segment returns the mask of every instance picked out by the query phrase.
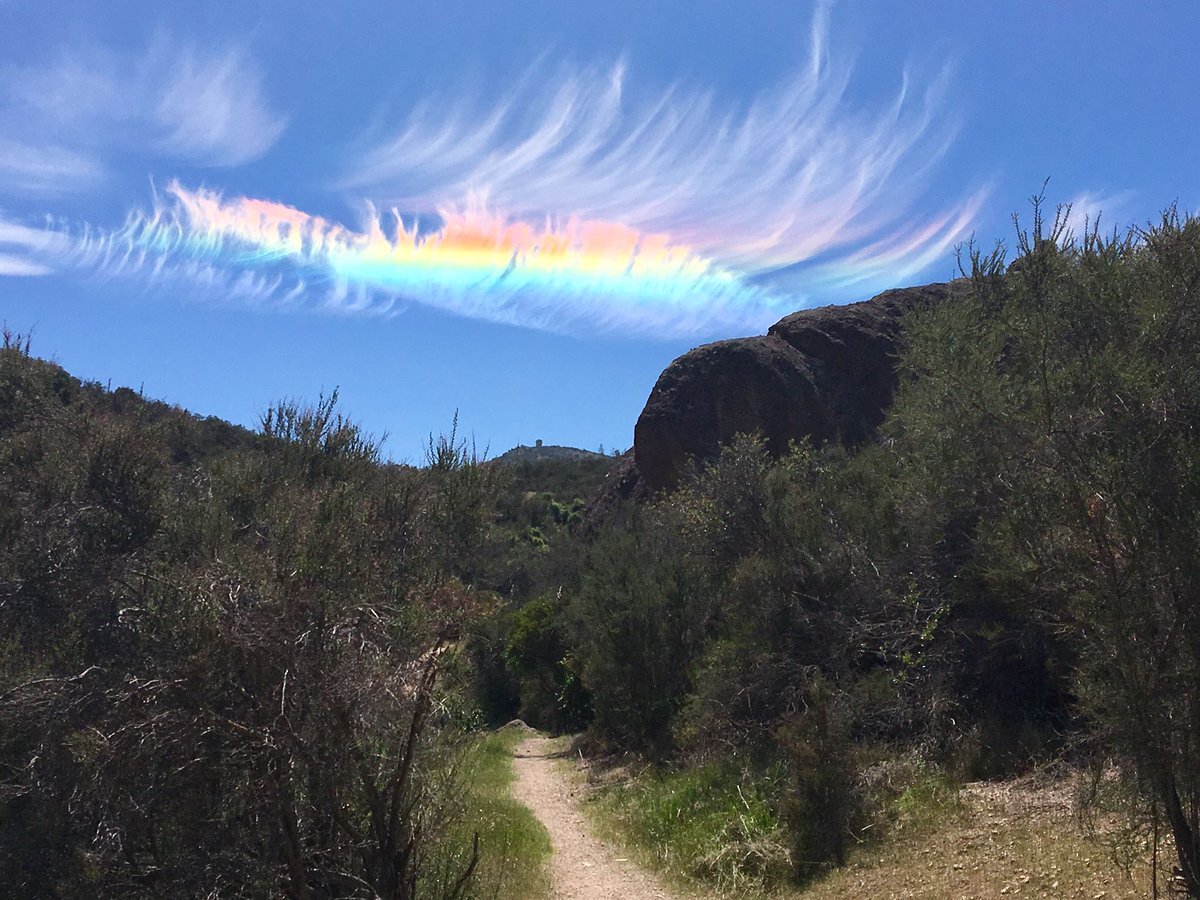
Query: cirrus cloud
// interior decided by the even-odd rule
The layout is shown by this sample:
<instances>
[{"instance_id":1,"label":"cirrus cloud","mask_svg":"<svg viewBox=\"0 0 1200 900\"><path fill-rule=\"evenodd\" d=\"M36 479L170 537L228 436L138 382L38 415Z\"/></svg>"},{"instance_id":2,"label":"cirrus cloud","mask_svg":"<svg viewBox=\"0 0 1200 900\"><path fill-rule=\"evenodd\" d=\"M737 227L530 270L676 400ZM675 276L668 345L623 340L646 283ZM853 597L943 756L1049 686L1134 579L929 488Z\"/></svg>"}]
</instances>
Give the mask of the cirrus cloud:
<instances>
[{"instance_id":1,"label":"cirrus cloud","mask_svg":"<svg viewBox=\"0 0 1200 900\"><path fill-rule=\"evenodd\" d=\"M268 101L261 72L242 48L204 50L159 35L142 55L121 54L101 46L74 47L36 65L8 65L0 73L0 190L16 194L44 196L89 189L102 182L117 163L135 159L169 160L211 167L234 167L260 158L277 142L288 122Z\"/></svg>"},{"instance_id":2,"label":"cirrus cloud","mask_svg":"<svg viewBox=\"0 0 1200 900\"><path fill-rule=\"evenodd\" d=\"M531 72L508 94L485 106L473 99L440 98L418 104L393 133L369 141L347 166L337 185L406 210L425 211L473 196L518 217L578 215L619 222L643 230L663 233L724 263L753 273L808 262L841 250L853 257L928 229L912 210L952 142L957 124L947 101L950 74L944 70L922 85L904 72L890 100L871 109L849 102L853 66L830 47L827 7L821 5L814 16L808 62L789 79L744 104L725 104L713 93L677 84L655 94L636 90L625 67ZM953 213L934 214L929 221L956 219L962 210L977 208L985 192L977 187L965 190ZM945 249L946 235L939 231L929 236L930 245ZM919 256L929 247L906 245Z\"/></svg>"},{"instance_id":3,"label":"cirrus cloud","mask_svg":"<svg viewBox=\"0 0 1200 900\"><path fill-rule=\"evenodd\" d=\"M47 228L33 227L7 218L0 212L0 276L26 277L47 275L56 271L49 263L50 258L62 258L72 246L66 235Z\"/></svg>"},{"instance_id":4,"label":"cirrus cloud","mask_svg":"<svg viewBox=\"0 0 1200 900\"><path fill-rule=\"evenodd\" d=\"M172 181L163 196L116 228L84 226L64 229L72 249L45 263L160 284L192 281L200 293L223 289L253 302L358 314L387 314L413 303L476 319L578 334L604 331L665 337L699 337L764 328L785 312L816 303L848 299L847 291L891 286L931 266L968 232L987 194L987 186L965 185L941 205L927 197L957 130L948 68L926 79L902 72L892 94L879 103L854 102L854 67L831 46L826 3L814 15L809 56L799 70L776 87L738 103L681 83L660 91L640 85L622 63L608 68L535 68L494 102L431 96L415 106L398 126L346 150L346 164L334 181L366 210L356 229L271 198L234 195ZM32 96L58 122L127 121L161 152L225 165L250 160L277 141L285 122L266 107L253 68L238 54L203 55L185 48L167 57L155 54L130 77L87 84L77 61L9 85L10 103ZM171 75L127 105L130 89L161 69Z\"/></svg>"}]
</instances>

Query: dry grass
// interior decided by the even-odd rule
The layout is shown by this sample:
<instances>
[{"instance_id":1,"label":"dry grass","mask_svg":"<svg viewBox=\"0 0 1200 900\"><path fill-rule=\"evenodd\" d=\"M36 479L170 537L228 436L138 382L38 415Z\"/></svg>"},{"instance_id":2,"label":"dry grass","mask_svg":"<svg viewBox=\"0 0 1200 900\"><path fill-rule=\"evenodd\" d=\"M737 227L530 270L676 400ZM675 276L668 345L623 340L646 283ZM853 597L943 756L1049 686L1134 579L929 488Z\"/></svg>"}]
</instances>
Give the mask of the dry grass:
<instances>
[{"instance_id":1,"label":"dry grass","mask_svg":"<svg viewBox=\"0 0 1200 900\"><path fill-rule=\"evenodd\" d=\"M1059 776L965 785L954 798L917 795L881 841L868 843L852 853L847 865L803 889L780 887L765 891L731 889L710 893L716 885L710 880L685 877L664 859L664 848L648 849L627 817L600 802L584 803L593 824L604 837L624 846L631 855L695 896L756 896L778 900L869 900L953 898L957 900L1004 900L1011 897L1110 900L1151 897L1150 848L1146 842L1134 845L1130 872L1119 865L1107 837L1120 841L1115 818L1094 823L1099 835L1087 834L1075 810L1080 778ZM623 783L645 781L645 775L619 767L594 767L567 759L562 764L563 774L589 784L592 799ZM1172 858L1170 840L1164 837L1159 850L1158 894L1164 899L1171 896L1168 886Z\"/></svg>"},{"instance_id":2,"label":"dry grass","mask_svg":"<svg viewBox=\"0 0 1200 900\"><path fill-rule=\"evenodd\" d=\"M962 791L960 808L937 822L906 831L903 827L881 846L867 847L851 858L848 865L794 896L806 900L832 900L836 898L1001 898L1016 897L1109 899L1151 896L1149 853L1127 875L1101 841L1086 837L1074 812L1072 784L1062 780L1049 783L1019 782L967 785ZM1159 876L1160 895L1165 896L1163 876Z\"/></svg>"}]
</instances>

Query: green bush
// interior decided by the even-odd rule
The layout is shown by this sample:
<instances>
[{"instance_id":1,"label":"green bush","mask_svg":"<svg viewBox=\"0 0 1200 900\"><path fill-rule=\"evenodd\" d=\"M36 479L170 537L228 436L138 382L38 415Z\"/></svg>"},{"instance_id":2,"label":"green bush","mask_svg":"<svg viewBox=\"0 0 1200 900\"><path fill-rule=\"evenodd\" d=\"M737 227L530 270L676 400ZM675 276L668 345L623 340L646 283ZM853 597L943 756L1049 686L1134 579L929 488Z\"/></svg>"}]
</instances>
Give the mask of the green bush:
<instances>
[{"instance_id":1,"label":"green bush","mask_svg":"<svg viewBox=\"0 0 1200 900\"><path fill-rule=\"evenodd\" d=\"M610 744L663 756L672 750L672 722L690 687L690 670L704 647L713 599L704 570L688 561L671 529L636 524L630 530L603 534L589 549L581 584L568 609L570 634L583 683L591 696L594 733Z\"/></svg>"},{"instance_id":2,"label":"green bush","mask_svg":"<svg viewBox=\"0 0 1200 900\"><path fill-rule=\"evenodd\" d=\"M1100 760L1110 760L1174 836L1181 880L1190 896L1200 896L1200 750L1195 712L1200 706L1200 576L1195 549L1200 540L1200 360L1194 351L1200 334L1200 221L1171 210L1145 228L1104 236L1095 228L1072 236L1063 208L1047 223L1036 198L1032 232L1018 231L1019 260L1004 270L1004 249L969 252L971 291L961 302L947 304L911 321L906 365L912 374L897 400L890 431L918 485L914 492L971 557L966 581L1006 614L974 622L976 633L1015 662L1036 661L1040 672L1006 663L988 676L1015 696L1018 683L1060 699L1068 677L1087 741ZM969 611L968 597L958 597L957 606Z\"/></svg>"},{"instance_id":3,"label":"green bush","mask_svg":"<svg viewBox=\"0 0 1200 900\"><path fill-rule=\"evenodd\" d=\"M579 678L575 661L567 645L562 604L557 597L543 597L529 602L513 613L504 651L506 665L516 678L520 687L520 716L535 727L561 732L579 729L590 718L590 699Z\"/></svg>"}]
</instances>

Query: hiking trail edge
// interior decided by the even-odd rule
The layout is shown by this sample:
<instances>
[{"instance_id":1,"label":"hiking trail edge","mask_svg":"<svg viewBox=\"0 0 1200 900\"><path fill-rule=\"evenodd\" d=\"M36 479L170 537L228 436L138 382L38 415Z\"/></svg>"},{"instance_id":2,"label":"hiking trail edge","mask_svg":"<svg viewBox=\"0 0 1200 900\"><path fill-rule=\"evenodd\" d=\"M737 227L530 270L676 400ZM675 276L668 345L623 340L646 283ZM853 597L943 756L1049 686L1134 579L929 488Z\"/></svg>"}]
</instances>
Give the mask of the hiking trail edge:
<instances>
[{"instance_id":1,"label":"hiking trail edge","mask_svg":"<svg viewBox=\"0 0 1200 900\"><path fill-rule=\"evenodd\" d=\"M548 831L552 848L550 862L553 896L562 900L681 900L681 895L666 888L654 877L615 849L593 835L579 807L581 788L557 769L556 759L562 755L554 741L543 737L530 737L517 747L514 756L516 779L513 788L514 797L529 808Z\"/></svg>"}]
</instances>

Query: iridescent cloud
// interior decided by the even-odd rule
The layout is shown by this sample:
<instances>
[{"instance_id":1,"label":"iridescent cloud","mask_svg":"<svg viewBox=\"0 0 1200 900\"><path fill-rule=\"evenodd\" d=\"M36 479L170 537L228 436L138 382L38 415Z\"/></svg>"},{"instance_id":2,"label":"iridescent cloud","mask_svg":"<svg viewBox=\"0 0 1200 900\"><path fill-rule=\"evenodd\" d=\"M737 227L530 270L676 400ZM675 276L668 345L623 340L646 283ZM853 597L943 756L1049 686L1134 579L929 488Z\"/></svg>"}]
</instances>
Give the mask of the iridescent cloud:
<instances>
[{"instance_id":1,"label":"iridescent cloud","mask_svg":"<svg viewBox=\"0 0 1200 900\"><path fill-rule=\"evenodd\" d=\"M891 97L875 108L851 102L852 66L837 60L830 49L827 4L817 5L807 61L790 80L746 103L724 104L713 94L677 85L657 93L635 90L624 69L535 71L491 105L445 98L419 103L394 132L358 146L336 184L370 209L358 230L286 205L173 184L148 212L135 214L117 231L89 230L74 234L73 263L105 273L136 273L150 281L182 277L253 300L347 312L387 312L411 302L472 318L578 334L607 331L669 337L715 336L762 329L787 311L898 284L943 258L967 232L987 190L964 190L940 210L924 194L956 131L946 98L946 71L921 86L905 72ZM225 97L237 67L187 65L158 111L191 108L167 100L214 81ZM279 137L283 121L260 117L263 147ZM246 159L261 150L252 127L244 130ZM177 143L202 145L182 123L172 134Z\"/></svg>"},{"instance_id":2,"label":"iridescent cloud","mask_svg":"<svg viewBox=\"0 0 1200 900\"><path fill-rule=\"evenodd\" d=\"M87 232L76 240L75 263L112 273L136 270L161 277L219 270L259 276L258 288L296 298L298 289L323 297L323 307L336 311L388 311L399 300L411 300L474 318L559 331L610 330L678 336L763 326L794 306L792 298L773 294L661 234L644 233L619 223L574 218L535 224L506 218L477 203L439 210L440 227L424 230L395 212L385 217L373 213L359 232L279 203L243 197L227 199L210 190L191 190L172 182L151 214L133 216L119 232Z\"/></svg>"},{"instance_id":3,"label":"iridescent cloud","mask_svg":"<svg viewBox=\"0 0 1200 900\"><path fill-rule=\"evenodd\" d=\"M708 91L677 84L656 92L638 84L621 64L607 70L534 67L520 83L488 103L442 95L417 104L397 128L364 141L337 183L341 187L403 209L430 209L472 194L519 217L579 214L664 234L723 264L749 273L816 260L833 252L857 253L867 246L901 240L948 213L920 214L931 206L922 196L957 131L946 69L923 81L907 72L898 73L893 95L874 106L852 100L853 65L830 45L828 4L819 4L813 18L807 61L779 85L741 103L724 102ZM973 190L963 190L961 199L950 203L956 213L973 202Z\"/></svg>"}]
</instances>

